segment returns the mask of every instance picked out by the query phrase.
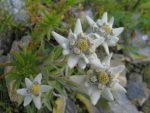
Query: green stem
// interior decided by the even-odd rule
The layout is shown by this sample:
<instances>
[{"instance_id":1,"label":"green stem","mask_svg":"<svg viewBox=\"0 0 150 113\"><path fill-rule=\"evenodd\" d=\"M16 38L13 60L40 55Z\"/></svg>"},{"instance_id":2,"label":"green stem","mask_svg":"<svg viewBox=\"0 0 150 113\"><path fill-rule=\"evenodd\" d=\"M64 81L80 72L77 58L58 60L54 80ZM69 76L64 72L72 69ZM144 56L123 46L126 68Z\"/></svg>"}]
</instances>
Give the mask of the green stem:
<instances>
[{"instance_id":1,"label":"green stem","mask_svg":"<svg viewBox=\"0 0 150 113\"><path fill-rule=\"evenodd\" d=\"M65 76L68 77L69 75L69 69L68 65L66 65L65 72Z\"/></svg>"}]
</instances>

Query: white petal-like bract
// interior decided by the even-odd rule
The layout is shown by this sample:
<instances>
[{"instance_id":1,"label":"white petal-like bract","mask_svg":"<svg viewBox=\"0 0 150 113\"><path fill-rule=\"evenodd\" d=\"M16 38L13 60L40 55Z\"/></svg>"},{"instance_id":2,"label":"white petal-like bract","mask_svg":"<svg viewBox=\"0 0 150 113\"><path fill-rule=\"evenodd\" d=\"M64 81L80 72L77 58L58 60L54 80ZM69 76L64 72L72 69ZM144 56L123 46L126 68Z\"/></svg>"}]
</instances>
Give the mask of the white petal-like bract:
<instances>
[{"instance_id":1,"label":"white petal-like bract","mask_svg":"<svg viewBox=\"0 0 150 113\"><path fill-rule=\"evenodd\" d=\"M56 41L64 48L66 48L66 47L68 43L68 39L65 38L57 33L53 31L52 30L52 34Z\"/></svg>"},{"instance_id":2,"label":"white petal-like bract","mask_svg":"<svg viewBox=\"0 0 150 113\"><path fill-rule=\"evenodd\" d=\"M77 64L79 60L79 56L74 55L70 55L68 59L68 65L70 68L74 68L73 67L77 65L75 64Z\"/></svg>"},{"instance_id":3,"label":"white petal-like bract","mask_svg":"<svg viewBox=\"0 0 150 113\"><path fill-rule=\"evenodd\" d=\"M99 90L93 90L93 91L90 97L91 97L91 101L93 105L96 105L98 101L99 100L101 95L101 91Z\"/></svg>"},{"instance_id":4,"label":"white petal-like bract","mask_svg":"<svg viewBox=\"0 0 150 113\"><path fill-rule=\"evenodd\" d=\"M38 82L36 83L41 84L42 76L42 74L40 73L35 77L34 82Z\"/></svg>"},{"instance_id":5,"label":"white petal-like bract","mask_svg":"<svg viewBox=\"0 0 150 113\"><path fill-rule=\"evenodd\" d=\"M109 22L111 29L113 27L114 21L114 17L112 17Z\"/></svg>"},{"instance_id":6,"label":"white petal-like bract","mask_svg":"<svg viewBox=\"0 0 150 113\"><path fill-rule=\"evenodd\" d=\"M93 21L95 20L93 20L88 16L86 16L86 18L90 26L93 26L97 24Z\"/></svg>"},{"instance_id":7,"label":"white petal-like bract","mask_svg":"<svg viewBox=\"0 0 150 113\"><path fill-rule=\"evenodd\" d=\"M124 28L122 27L118 28L114 28L113 31L114 35L117 36L118 36L123 32Z\"/></svg>"},{"instance_id":8,"label":"white petal-like bract","mask_svg":"<svg viewBox=\"0 0 150 113\"><path fill-rule=\"evenodd\" d=\"M114 98L109 88L105 88L102 92L102 96L106 99L110 101L113 101L114 99Z\"/></svg>"},{"instance_id":9,"label":"white petal-like bract","mask_svg":"<svg viewBox=\"0 0 150 113\"><path fill-rule=\"evenodd\" d=\"M127 93L126 89L118 83L115 83L114 86L115 91L126 93Z\"/></svg>"},{"instance_id":10,"label":"white petal-like bract","mask_svg":"<svg viewBox=\"0 0 150 113\"><path fill-rule=\"evenodd\" d=\"M78 35L79 34L83 32L80 19L77 19L75 26L74 33Z\"/></svg>"},{"instance_id":11,"label":"white petal-like bract","mask_svg":"<svg viewBox=\"0 0 150 113\"><path fill-rule=\"evenodd\" d=\"M33 84L31 80L27 78L25 78L25 83L27 88L30 88L32 84Z\"/></svg>"},{"instance_id":12,"label":"white petal-like bract","mask_svg":"<svg viewBox=\"0 0 150 113\"><path fill-rule=\"evenodd\" d=\"M87 75L72 75L74 76L70 76L70 80L80 85L82 85L84 83L86 76Z\"/></svg>"},{"instance_id":13,"label":"white petal-like bract","mask_svg":"<svg viewBox=\"0 0 150 113\"><path fill-rule=\"evenodd\" d=\"M80 60L78 64L81 69L85 69L86 65L86 62L84 60Z\"/></svg>"},{"instance_id":14,"label":"white petal-like bract","mask_svg":"<svg viewBox=\"0 0 150 113\"><path fill-rule=\"evenodd\" d=\"M102 45L104 48L107 55L109 55L109 51L108 44L104 42Z\"/></svg>"},{"instance_id":15,"label":"white petal-like bract","mask_svg":"<svg viewBox=\"0 0 150 113\"><path fill-rule=\"evenodd\" d=\"M18 89L17 92L17 94L24 96L28 95L27 90L26 88L21 88L23 89Z\"/></svg>"},{"instance_id":16,"label":"white petal-like bract","mask_svg":"<svg viewBox=\"0 0 150 113\"><path fill-rule=\"evenodd\" d=\"M32 96L25 96L23 105L26 106L30 104L32 100Z\"/></svg>"},{"instance_id":17,"label":"white petal-like bract","mask_svg":"<svg viewBox=\"0 0 150 113\"><path fill-rule=\"evenodd\" d=\"M107 71L111 74L111 75L113 78L117 78L120 73L125 69L125 66L123 65L118 65L120 66L112 67Z\"/></svg>"},{"instance_id":18,"label":"white petal-like bract","mask_svg":"<svg viewBox=\"0 0 150 113\"><path fill-rule=\"evenodd\" d=\"M103 23L107 23L107 17L108 19L107 14L107 12L105 12L102 17L102 19Z\"/></svg>"},{"instance_id":19,"label":"white petal-like bract","mask_svg":"<svg viewBox=\"0 0 150 113\"><path fill-rule=\"evenodd\" d=\"M41 107L41 100L40 96L36 96L38 97L34 96L33 99L33 101L37 109L40 109Z\"/></svg>"}]
</instances>

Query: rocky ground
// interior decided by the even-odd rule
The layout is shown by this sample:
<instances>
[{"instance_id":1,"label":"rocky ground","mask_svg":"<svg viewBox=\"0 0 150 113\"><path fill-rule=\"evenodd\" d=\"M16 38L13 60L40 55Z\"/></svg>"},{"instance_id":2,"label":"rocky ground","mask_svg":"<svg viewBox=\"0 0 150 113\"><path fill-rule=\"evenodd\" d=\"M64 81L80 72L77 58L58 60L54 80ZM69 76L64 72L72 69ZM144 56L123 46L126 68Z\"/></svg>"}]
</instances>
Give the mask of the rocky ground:
<instances>
[{"instance_id":1,"label":"rocky ground","mask_svg":"<svg viewBox=\"0 0 150 113\"><path fill-rule=\"evenodd\" d=\"M95 113L150 113L150 97L149 99L150 91L150 47L145 40L146 40L147 36L148 35L145 35L141 34L139 30L136 30L136 35L130 42L131 45L136 45L140 54L148 56L147 57L147 58L143 60L143 59L138 60L121 53L116 53L113 58L112 65L122 64L126 64L126 69L122 74L119 79L120 79L122 85L126 87L127 91L127 94L125 95L121 93L116 94L116 98L118 98L118 99L117 103L109 102L110 109L103 109L100 105L99 110L95 110ZM0 61L0 65L2 65L0 69L1 74L0 77L0 82L2 83L0 87L0 100L1 100L7 104L4 105L9 106L8 109L11 109L15 111L13 112L18 112L17 107L15 108L16 105L12 102L18 97L14 97L11 86L5 86L5 82L6 82L4 78L5 75L11 67L5 67L5 64L7 64L11 58L10 54L9 53L14 50L17 51L19 46L26 46L29 42L30 38L28 36L24 36L21 34L17 39L13 33L7 33L7 35L0 34L0 48L1 52ZM4 7L8 9L13 16L15 18L16 22L21 22L25 23L28 18L28 14L27 16L25 9L24 11L24 4L23 0L7 0L3 2L3 5L0 5L0 7ZM90 14L92 17L92 12L90 9L82 12L83 17L84 19L84 14ZM1 106L3 110L6 107L2 105L2 102L0 102L0 106ZM3 91L2 92L2 87L5 87ZM72 113L76 113L74 112L72 111ZM0 110L1 112L1 107ZM20 110L22 109L21 107Z\"/></svg>"}]
</instances>

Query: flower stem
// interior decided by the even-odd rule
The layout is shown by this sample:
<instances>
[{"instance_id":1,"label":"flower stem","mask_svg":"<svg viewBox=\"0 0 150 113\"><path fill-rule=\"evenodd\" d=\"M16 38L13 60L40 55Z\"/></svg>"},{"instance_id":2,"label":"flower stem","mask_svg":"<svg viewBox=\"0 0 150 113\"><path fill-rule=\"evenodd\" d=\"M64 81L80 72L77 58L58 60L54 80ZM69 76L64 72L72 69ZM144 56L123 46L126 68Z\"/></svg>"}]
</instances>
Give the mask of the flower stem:
<instances>
[{"instance_id":1,"label":"flower stem","mask_svg":"<svg viewBox=\"0 0 150 113\"><path fill-rule=\"evenodd\" d=\"M66 77L69 76L69 68L67 64L65 70L65 75Z\"/></svg>"}]
</instances>

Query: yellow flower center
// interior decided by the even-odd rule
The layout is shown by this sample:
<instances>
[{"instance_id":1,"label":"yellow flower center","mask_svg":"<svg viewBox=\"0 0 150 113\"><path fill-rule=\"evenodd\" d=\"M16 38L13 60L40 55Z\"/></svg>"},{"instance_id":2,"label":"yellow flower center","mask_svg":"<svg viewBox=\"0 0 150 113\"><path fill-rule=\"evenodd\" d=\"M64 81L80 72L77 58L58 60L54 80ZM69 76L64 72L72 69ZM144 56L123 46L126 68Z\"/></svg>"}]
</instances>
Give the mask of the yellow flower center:
<instances>
[{"instance_id":1,"label":"yellow flower center","mask_svg":"<svg viewBox=\"0 0 150 113\"><path fill-rule=\"evenodd\" d=\"M104 85L108 83L109 81L109 75L105 72L99 72L98 77L98 79L99 83Z\"/></svg>"},{"instance_id":2,"label":"yellow flower center","mask_svg":"<svg viewBox=\"0 0 150 113\"><path fill-rule=\"evenodd\" d=\"M111 33L111 29L109 25L105 25L104 28L105 32L110 33Z\"/></svg>"},{"instance_id":3,"label":"yellow flower center","mask_svg":"<svg viewBox=\"0 0 150 113\"><path fill-rule=\"evenodd\" d=\"M33 84L31 88L31 92L34 94L38 94L40 91L40 85L36 84Z\"/></svg>"},{"instance_id":4,"label":"yellow flower center","mask_svg":"<svg viewBox=\"0 0 150 113\"><path fill-rule=\"evenodd\" d=\"M88 40L84 38L80 38L79 40L78 38L77 46L82 52L86 52L90 47L89 42Z\"/></svg>"}]
</instances>

